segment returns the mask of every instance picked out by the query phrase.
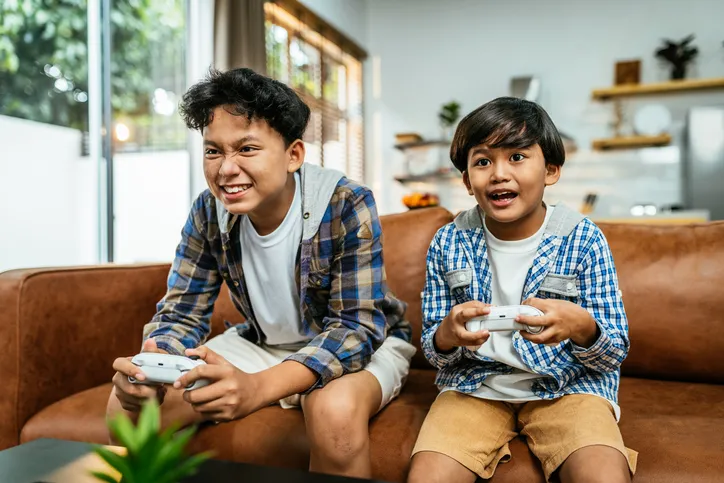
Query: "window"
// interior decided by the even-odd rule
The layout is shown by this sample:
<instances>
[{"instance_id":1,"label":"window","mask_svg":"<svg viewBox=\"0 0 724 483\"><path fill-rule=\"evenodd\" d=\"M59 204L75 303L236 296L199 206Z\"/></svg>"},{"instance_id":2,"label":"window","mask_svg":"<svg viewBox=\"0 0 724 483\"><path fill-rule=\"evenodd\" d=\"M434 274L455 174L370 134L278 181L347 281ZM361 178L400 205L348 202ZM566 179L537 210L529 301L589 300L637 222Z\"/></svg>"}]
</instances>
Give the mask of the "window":
<instances>
[{"instance_id":1,"label":"window","mask_svg":"<svg viewBox=\"0 0 724 483\"><path fill-rule=\"evenodd\" d=\"M81 0L4 0L0 2L0 186L0 223L5 229L0 236L0 270L45 266L83 265L107 262L169 261L172 257L190 204L188 132L175 109L186 85L186 0L110 0L108 12L98 2ZM112 165L90 147L100 145L100 137L110 141ZM111 128L106 130L100 115L91 115L100 104L109 105ZM110 68L110 75L95 87L91 77L101 64ZM110 44L109 58L100 45ZM98 35L98 41L88 42L88 35Z\"/></svg>"},{"instance_id":2,"label":"window","mask_svg":"<svg viewBox=\"0 0 724 483\"><path fill-rule=\"evenodd\" d=\"M340 170L353 180L364 181L364 145L362 95L362 63L365 53L312 13L297 3L279 2L265 4L266 26L267 74L291 86L311 109L311 119L304 138L307 149L307 162Z\"/></svg>"}]
</instances>

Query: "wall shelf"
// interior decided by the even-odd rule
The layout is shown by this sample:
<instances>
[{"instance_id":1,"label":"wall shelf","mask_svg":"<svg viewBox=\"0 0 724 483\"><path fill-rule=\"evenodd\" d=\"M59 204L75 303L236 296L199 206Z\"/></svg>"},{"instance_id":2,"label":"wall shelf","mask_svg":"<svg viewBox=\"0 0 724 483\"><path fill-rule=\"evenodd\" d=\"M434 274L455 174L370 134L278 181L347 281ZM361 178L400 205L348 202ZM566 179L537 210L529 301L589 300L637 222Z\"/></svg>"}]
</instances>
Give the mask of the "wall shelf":
<instances>
[{"instance_id":1,"label":"wall shelf","mask_svg":"<svg viewBox=\"0 0 724 483\"><path fill-rule=\"evenodd\" d=\"M627 149L664 146L670 144L671 140L671 136L668 133L655 136L631 136L610 138L598 139L593 140L592 145L593 149L600 150L623 149Z\"/></svg>"},{"instance_id":2,"label":"wall shelf","mask_svg":"<svg viewBox=\"0 0 724 483\"><path fill-rule=\"evenodd\" d=\"M438 146L450 147L450 141L440 140L425 140L423 141L418 141L407 143L397 144L393 146L397 149L403 151L407 149Z\"/></svg>"},{"instance_id":3,"label":"wall shelf","mask_svg":"<svg viewBox=\"0 0 724 483\"><path fill-rule=\"evenodd\" d=\"M403 184L414 183L434 183L442 181L461 180L462 178L461 174L456 170L452 170L448 171L438 171L414 175L404 175L396 176L395 180Z\"/></svg>"},{"instance_id":4,"label":"wall shelf","mask_svg":"<svg viewBox=\"0 0 724 483\"><path fill-rule=\"evenodd\" d=\"M664 94L688 91L716 89L724 89L724 78L710 78L708 79L687 79L657 83L643 84L630 84L598 89L593 90L592 95L593 99L604 100L612 98L643 95Z\"/></svg>"}]
</instances>

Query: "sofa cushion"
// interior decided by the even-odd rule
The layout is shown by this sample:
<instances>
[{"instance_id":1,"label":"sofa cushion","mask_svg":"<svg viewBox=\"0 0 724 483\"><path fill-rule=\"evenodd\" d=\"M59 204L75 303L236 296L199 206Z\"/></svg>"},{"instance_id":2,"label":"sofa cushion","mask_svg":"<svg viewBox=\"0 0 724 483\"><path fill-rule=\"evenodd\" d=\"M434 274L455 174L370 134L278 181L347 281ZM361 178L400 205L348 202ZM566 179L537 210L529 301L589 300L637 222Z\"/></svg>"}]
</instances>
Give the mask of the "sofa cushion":
<instances>
[{"instance_id":1,"label":"sofa cushion","mask_svg":"<svg viewBox=\"0 0 724 483\"><path fill-rule=\"evenodd\" d=\"M624 378L621 385L620 401L622 408L621 428L626 445L640 453L636 482L716 481L724 472L724 405L724 386ZM234 423L204 427L192 442L191 449L195 451L213 449L218 459L293 467L304 469L308 466L309 448L304 432L304 421L301 411L269 407ZM433 371L413 369L403 393L370 423L371 453L374 477L389 481L404 482L410 455L420 427L430 405L436 396ZM21 443L40 438L55 438L102 443L108 443L108 433L105 426L104 415L110 388L108 384L72 396L50 406L33 417L22 430ZM517 439L511 443L512 460L498 467L493 483L518 482L544 482L539 463L528 450L523 440Z\"/></svg>"},{"instance_id":2,"label":"sofa cushion","mask_svg":"<svg viewBox=\"0 0 724 483\"><path fill-rule=\"evenodd\" d=\"M713 222L708 224L685 226L666 226L619 224L600 224L611 247L619 277L622 296L630 326L631 350L622 367L623 374L628 376L724 384L724 337L719 336L724 330L724 313L721 309L721 289L724 279L724 222Z\"/></svg>"}]
</instances>

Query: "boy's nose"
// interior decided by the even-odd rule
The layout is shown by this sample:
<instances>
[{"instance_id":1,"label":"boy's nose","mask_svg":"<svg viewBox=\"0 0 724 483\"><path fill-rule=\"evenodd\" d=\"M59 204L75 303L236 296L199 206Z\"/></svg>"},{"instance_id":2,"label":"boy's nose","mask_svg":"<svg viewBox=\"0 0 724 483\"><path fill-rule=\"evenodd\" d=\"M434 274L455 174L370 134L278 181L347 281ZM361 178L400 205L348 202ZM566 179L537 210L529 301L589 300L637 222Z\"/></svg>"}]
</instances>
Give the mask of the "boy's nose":
<instances>
[{"instance_id":1,"label":"boy's nose","mask_svg":"<svg viewBox=\"0 0 724 483\"><path fill-rule=\"evenodd\" d=\"M219 175L225 178L236 176L240 171L239 167L233 157L226 157L222 162L221 166L219 170Z\"/></svg>"},{"instance_id":2,"label":"boy's nose","mask_svg":"<svg viewBox=\"0 0 724 483\"><path fill-rule=\"evenodd\" d=\"M509 172L507 163L496 163L493 165L492 180L497 181L505 181L509 179Z\"/></svg>"}]
</instances>

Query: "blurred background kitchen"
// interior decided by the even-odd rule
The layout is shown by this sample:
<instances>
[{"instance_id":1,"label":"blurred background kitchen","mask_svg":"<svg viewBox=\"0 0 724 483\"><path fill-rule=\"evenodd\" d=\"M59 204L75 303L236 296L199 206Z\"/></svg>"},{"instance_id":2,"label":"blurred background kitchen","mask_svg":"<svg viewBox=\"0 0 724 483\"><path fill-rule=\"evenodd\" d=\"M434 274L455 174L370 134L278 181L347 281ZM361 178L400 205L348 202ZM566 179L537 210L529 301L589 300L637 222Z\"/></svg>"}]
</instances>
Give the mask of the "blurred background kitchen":
<instances>
[{"instance_id":1,"label":"blurred background kitchen","mask_svg":"<svg viewBox=\"0 0 724 483\"><path fill-rule=\"evenodd\" d=\"M512 95L540 102L564 136L568 156L561 181L547 191L547 202L563 202L598 221L681 223L724 219L724 3L720 0L610 0L552 0L544 4L530 0L299 0L2 0L0 12L0 271L22 267L170 261L192 201L204 188L200 134L187 132L176 111L181 94L213 65L222 69L247 65L293 86L314 111L306 136L309 162L339 169L374 189L381 215L440 204L454 213L474 205L448 160L449 142L460 118L479 105L499 96Z\"/></svg>"}]
</instances>

